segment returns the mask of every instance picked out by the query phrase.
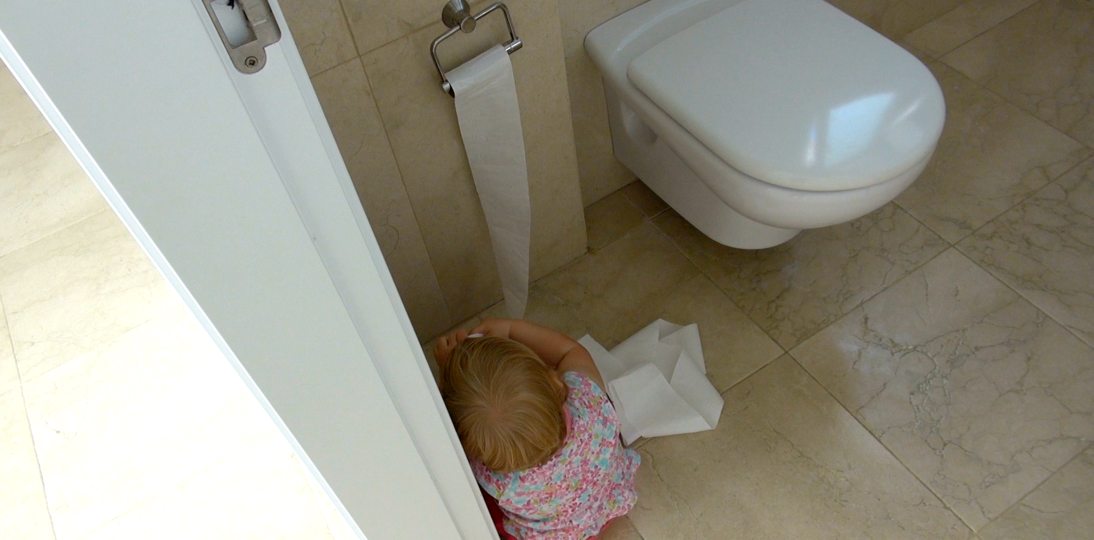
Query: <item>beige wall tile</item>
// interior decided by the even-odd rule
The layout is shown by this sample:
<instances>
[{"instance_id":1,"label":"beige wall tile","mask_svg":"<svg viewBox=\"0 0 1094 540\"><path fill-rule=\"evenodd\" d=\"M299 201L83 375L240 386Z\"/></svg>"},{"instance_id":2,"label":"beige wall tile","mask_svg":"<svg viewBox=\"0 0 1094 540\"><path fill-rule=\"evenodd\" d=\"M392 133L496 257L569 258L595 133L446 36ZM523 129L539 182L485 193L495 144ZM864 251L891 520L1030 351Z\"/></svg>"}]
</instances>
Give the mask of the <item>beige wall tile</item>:
<instances>
[{"instance_id":1,"label":"beige wall tile","mask_svg":"<svg viewBox=\"0 0 1094 540\"><path fill-rule=\"evenodd\" d=\"M914 31L906 37L907 42L937 58L945 54L970 39L987 30L1036 2L1038 0L971 0Z\"/></svg>"},{"instance_id":2,"label":"beige wall tile","mask_svg":"<svg viewBox=\"0 0 1094 540\"><path fill-rule=\"evenodd\" d=\"M1094 435L1094 351L954 249L948 251L790 352L885 445L975 531L983 527L1088 446Z\"/></svg>"},{"instance_id":3,"label":"beige wall tile","mask_svg":"<svg viewBox=\"0 0 1094 540\"><path fill-rule=\"evenodd\" d=\"M0 61L0 118L0 153L15 146L33 139L50 132L51 128L14 78L4 64Z\"/></svg>"},{"instance_id":4,"label":"beige wall tile","mask_svg":"<svg viewBox=\"0 0 1094 540\"><path fill-rule=\"evenodd\" d=\"M0 477L4 486L0 491L0 530L5 538L32 540L51 540L55 538L47 505L34 444L28 424L22 392L17 388L7 392L0 391Z\"/></svg>"},{"instance_id":5,"label":"beige wall tile","mask_svg":"<svg viewBox=\"0 0 1094 540\"><path fill-rule=\"evenodd\" d=\"M67 149L55 135L48 133L4 151L0 151L0 242L0 256L26 245L107 208L100 195Z\"/></svg>"},{"instance_id":6,"label":"beige wall tile","mask_svg":"<svg viewBox=\"0 0 1094 540\"><path fill-rule=\"evenodd\" d=\"M58 233L0 258L0 296L3 300L18 366L24 383L80 355L94 354L104 343L150 320L173 294L113 212L105 210Z\"/></svg>"},{"instance_id":7,"label":"beige wall tile","mask_svg":"<svg viewBox=\"0 0 1094 540\"><path fill-rule=\"evenodd\" d=\"M955 8L968 0L827 0L833 5L892 39L897 39Z\"/></svg>"},{"instance_id":8,"label":"beige wall tile","mask_svg":"<svg viewBox=\"0 0 1094 540\"><path fill-rule=\"evenodd\" d=\"M956 242L1025 198L1033 192L1059 176L1090 154L1090 150L978 85L953 69L938 62L928 62L943 89L947 107L946 123L934 156L922 174L896 201L902 207L948 241Z\"/></svg>"},{"instance_id":9,"label":"beige wall tile","mask_svg":"<svg viewBox=\"0 0 1094 540\"><path fill-rule=\"evenodd\" d=\"M1084 0L1043 0L945 56L942 60L1055 127L1094 148L1094 3Z\"/></svg>"},{"instance_id":10,"label":"beige wall tile","mask_svg":"<svg viewBox=\"0 0 1094 540\"><path fill-rule=\"evenodd\" d=\"M292 34L309 74L316 74L357 56L357 51L351 35L339 0L281 0L279 4L289 25Z\"/></svg>"},{"instance_id":11,"label":"beige wall tile","mask_svg":"<svg viewBox=\"0 0 1094 540\"><path fill-rule=\"evenodd\" d=\"M1094 447L1092 447L1054 474L1048 480L1020 502L990 524L978 534L982 540L1022 540L1082 538L1094 531Z\"/></svg>"},{"instance_id":12,"label":"beige wall tile","mask_svg":"<svg viewBox=\"0 0 1094 540\"><path fill-rule=\"evenodd\" d=\"M777 538L850 538L965 539L970 531L792 359L784 355L726 393L720 423L714 431L653 439L639 449L643 461L638 473L638 504L629 516L642 536L652 539Z\"/></svg>"},{"instance_id":13,"label":"beige wall tile","mask_svg":"<svg viewBox=\"0 0 1094 540\"><path fill-rule=\"evenodd\" d=\"M364 54L435 22L440 21L444 0L341 0L359 51ZM481 1L472 4L472 10L477 11L487 4Z\"/></svg>"},{"instance_id":14,"label":"beige wall tile","mask_svg":"<svg viewBox=\"0 0 1094 540\"><path fill-rule=\"evenodd\" d=\"M753 320L783 346L789 348L834 321L942 251L948 245L940 238L903 211L890 204L875 212L849 223L804 232L785 244L764 250L740 250L720 245L703 235L673 211L662 214L655 221L705 274L709 276Z\"/></svg>"},{"instance_id":15,"label":"beige wall tile","mask_svg":"<svg viewBox=\"0 0 1094 540\"><path fill-rule=\"evenodd\" d=\"M429 44L444 28L438 23L365 55L364 63L398 163L438 279L454 319L468 318L501 297L487 231L462 145L451 97L443 92L428 52ZM555 3L525 0L508 3L525 46L512 57L521 110L532 201L532 276L541 276L581 254L585 247L585 233L558 27ZM487 44L500 42L504 26L499 15L492 15L493 21L482 21L478 30L443 48L446 68L485 49Z\"/></svg>"},{"instance_id":16,"label":"beige wall tile","mask_svg":"<svg viewBox=\"0 0 1094 540\"><path fill-rule=\"evenodd\" d=\"M559 11L571 106L573 110L573 127L582 186L583 202L587 206L633 181L634 175L615 159L613 152L602 83L600 73L584 50L584 38L592 28L639 4L645 0L608 0L604 1L560 0Z\"/></svg>"},{"instance_id":17,"label":"beige wall tile","mask_svg":"<svg viewBox=\"0 0 1094 540\"><path fill-rule=\"evenodd\" d=\"M393 155L361 62L356 58L314 77L312 81L334 135L399 292L418 334L424 338L435 335L451 324L449 311L438 282L400 173Z\"/></svg>"},{"instance_id":18,"label":"beige wall tile","mask_svg":"<svg viewBox=\"0 0 1094 540\"><path fill-rule=\"evenodd\" d=\"M1011 287L1089 344L1094 346L1094 160L1088 160L1056 182L1045 187L1034 196L981 228L958 245L960 249Z\"/></svg>"}]
</instances>

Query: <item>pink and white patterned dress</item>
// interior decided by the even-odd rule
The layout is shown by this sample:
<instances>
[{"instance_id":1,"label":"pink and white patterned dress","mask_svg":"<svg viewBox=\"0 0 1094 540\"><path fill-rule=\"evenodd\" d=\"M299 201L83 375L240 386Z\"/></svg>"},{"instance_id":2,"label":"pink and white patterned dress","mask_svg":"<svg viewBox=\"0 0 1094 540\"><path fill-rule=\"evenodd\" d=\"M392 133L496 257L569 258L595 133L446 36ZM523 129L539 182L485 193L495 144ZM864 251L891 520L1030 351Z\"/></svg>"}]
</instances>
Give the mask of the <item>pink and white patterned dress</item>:
<instances>
[{"instance_id":1,"label":"pink and white patterned dress","mask_svg":"<svg viewBox=\"0 0 1094 540\"><path fill-rule=\"evenodd\" d=\"M569 390L563 409L567 427L567 435L563 445L547 462L526 470L508 473L497 473L474 461L472 467L478 482L488 494L496 499L505 516L504 525L508 532L518 538L532 539L582 540L596 535L607 522L628 513L636 502L635 475L641 459L634 450L626 449L620 440L618 417L605 392L589 377L577 372L565 372L563 378Z\"/></svg>"}]
</instances>

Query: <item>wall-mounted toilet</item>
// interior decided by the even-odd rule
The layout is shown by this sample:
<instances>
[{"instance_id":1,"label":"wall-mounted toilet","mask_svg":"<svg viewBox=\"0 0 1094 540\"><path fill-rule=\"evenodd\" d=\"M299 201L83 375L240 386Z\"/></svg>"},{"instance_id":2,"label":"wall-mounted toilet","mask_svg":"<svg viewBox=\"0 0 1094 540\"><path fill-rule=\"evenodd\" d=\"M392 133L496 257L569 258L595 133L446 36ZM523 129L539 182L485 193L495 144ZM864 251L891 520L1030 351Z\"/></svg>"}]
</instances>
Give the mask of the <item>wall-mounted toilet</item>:
<instances>
[{"instance_id":1,"label":"wall-mounted toilet","mask_svg":"<svg viewBox=\"0 0 1094 540\"><path fill-rule=\"evenodd\" d=\"M766 248L787 241L803 229L823 227L852 220L889 203L919 175L930 158L943 128L945 108L939 84L921 62L886 38L821 0L651 0L595 28L586 38L585 47L603 74L615 155L693 226L722 244L745 249Z\"/></svg>"}]
</instances>

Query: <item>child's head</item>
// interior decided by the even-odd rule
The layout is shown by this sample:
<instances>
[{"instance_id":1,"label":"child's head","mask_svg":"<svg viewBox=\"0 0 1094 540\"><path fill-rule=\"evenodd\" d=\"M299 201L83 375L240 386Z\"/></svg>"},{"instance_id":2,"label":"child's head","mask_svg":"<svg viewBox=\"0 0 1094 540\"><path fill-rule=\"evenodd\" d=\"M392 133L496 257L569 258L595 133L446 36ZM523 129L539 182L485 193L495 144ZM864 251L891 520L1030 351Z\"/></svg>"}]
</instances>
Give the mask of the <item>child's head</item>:
<instances>
[{"instance_id":1,"label":"child's head","mask_svg":"<svg viewBox=\"0 0 1094 540\"><path fill-rule=\"evenodd\" d=\"M453 351L441 374L442 395L466 452L492 470L506 472L525 469L543 463L561 447L566 431L562 408L566 390L558 374L546 365L533 351L513 340L495 337L467 339Z\"/></svg>"}]
</instances>

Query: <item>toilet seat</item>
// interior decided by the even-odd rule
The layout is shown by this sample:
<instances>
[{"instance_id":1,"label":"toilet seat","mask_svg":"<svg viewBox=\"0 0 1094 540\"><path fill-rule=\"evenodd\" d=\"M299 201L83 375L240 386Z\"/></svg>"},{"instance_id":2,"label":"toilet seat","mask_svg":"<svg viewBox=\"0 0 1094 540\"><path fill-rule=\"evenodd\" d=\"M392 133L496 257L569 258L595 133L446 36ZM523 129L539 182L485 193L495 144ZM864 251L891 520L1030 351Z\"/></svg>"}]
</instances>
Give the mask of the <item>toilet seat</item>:
<instances>
[{"instance_id":1,"label":"toilet seat","mask_svg":"<svg viewBox=\"0 0 1094 540\"><path fill-rule=\"evenodd\" d=\"M750 176L776 186L807 191L835 191L862 188L884 183L920 165L931 153L941 131L945 114L943 97L933 76L915 57L827 3L804 0L747 0L733 5L665 39L631 60L626 76L637 89L728 165Z\"/></svg>"}]
</instances>

